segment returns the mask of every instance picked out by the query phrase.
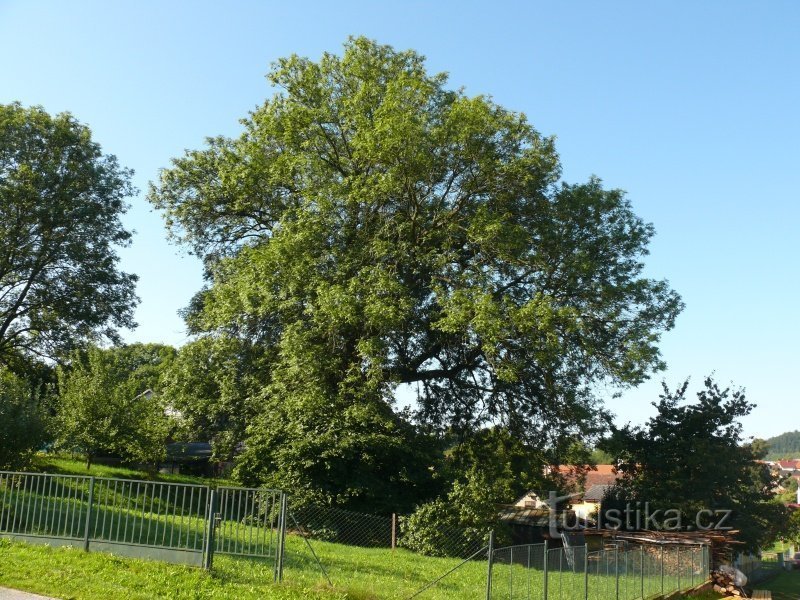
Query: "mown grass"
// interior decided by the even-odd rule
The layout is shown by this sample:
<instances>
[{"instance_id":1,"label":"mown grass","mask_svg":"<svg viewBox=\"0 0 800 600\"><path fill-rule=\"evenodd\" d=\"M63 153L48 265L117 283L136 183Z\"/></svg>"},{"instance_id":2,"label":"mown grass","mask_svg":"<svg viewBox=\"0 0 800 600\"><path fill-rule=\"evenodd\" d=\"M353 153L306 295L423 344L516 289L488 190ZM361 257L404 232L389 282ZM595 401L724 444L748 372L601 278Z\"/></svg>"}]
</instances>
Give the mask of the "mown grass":
<instances>
[{"instance_id":1,"label":"mown grass","mask_svg":"<svg viewBox=\"0 0 800 600\"><path fill-rule=\"evenodd\" d=\"M190 600L211 599L252 600L266 598L280 600L341 600L358 597L349 595L344 591L335 591L289 582L279 585L272 584L272 570L265 565L252 564L244 571L237 562L221 560L215 572L207 573L199 569L147 560L124 559L103 553L88 553L72 548L59 548L10 542L0 539L0 585L53 596L67 600L106 600L114 598L129 600L145 600L162 599Z\"/></svg>"},{"instance_id":2,"label":"mown grass","mask_svg":"<svg viewBox=\"0 0 800 600\"><path fill-rule=\"evenodd\" d=\"M0 584L58 597L90 600L112 598L131 600L159 598L198 599L209 598L247 600L254 598L341 600L370 600L407 598L420 588L459 563L457 559L427 558L404 550L366 549L324 542L313 542L314 548L333 581L333 587L329 586L318 568L303 539L297 536L288 536L284 584L272 584L273 566L271 561L215 555L213 572L207 573L199 569L145 560L125 559L102 553L85 553L79 549L28 545L0 540ZM485 599L486 583L486 562L472 561L421 595L420 600ZM541 571L520 566L498 565L494 572L493 597L500 599L527 598L527 582L531 583L532 598L541 595ZM550 579L550 599L582 597L583 574L563 573ZM614 597L615 578L595 578L588 597L599 600ZM634 589L622 593L620 597L637 598ZM512 572L517 588L509 588Z\"/></svg>"},{"instance_id":3,"label":"mown grass","mask_svg":"<svg viewBox=\"0 0 800 600\"><path fill-rule=\"evenodd\" d=\"M429 559L401 550L369 550L324 543L314 545L334 584L329 586L301 539L291 535L288 540L284 584L274 585L272 561L247 559L221 555L215 556L213 572L207 573L199 569L154 561L122 558L105 553L87 553L75 548L58 548L0 540L0 585L63 598L87 599L125 598L129 600L161 598L192 599L212 598L246 600L252 598L271 598L348 599L361 600L407 598L415 591L459 561L451 559ZM481 562L469 564L458 575L427 591L421 598L433 600L484 598L486 565Z\"/></svg>"},{"instance_id":4,"label":"mown grass","mask_svg":"<svg viewBox=\"0 0 800 600\"><path fill-rule=\"evenodd\" d=\"M797 600L800 596L800 571L783 571L773 578L769 580L755 585L756 588L771 591L773 600Z\"/></svg>"},{"instance_id":5,"label":"mown grass","mask_svg":"<svg viewBox=\"0 0 800 600\"><path fill-rule=\"evenodd\" d=\"M214 486L235 485L230 479L222 478L211 478L182 474L167 474L156 472L148 472L129 467L94 464L87 470L84 461L61 455L40 454L35 457L30 470L35 472L115 478L122 479L135 479Z\"/></svg>"}]
</instances>

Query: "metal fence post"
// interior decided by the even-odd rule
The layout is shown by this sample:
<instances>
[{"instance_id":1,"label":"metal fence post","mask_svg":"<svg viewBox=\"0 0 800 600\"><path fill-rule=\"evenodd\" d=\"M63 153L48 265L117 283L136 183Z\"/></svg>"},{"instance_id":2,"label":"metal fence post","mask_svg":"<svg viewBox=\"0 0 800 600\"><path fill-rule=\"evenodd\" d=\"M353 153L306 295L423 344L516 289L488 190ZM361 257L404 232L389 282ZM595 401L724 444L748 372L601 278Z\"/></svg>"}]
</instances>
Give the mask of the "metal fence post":
<instances>
[{"instance_id":1,"label":"metal fence post","mask_svg":"<svg viewBox=\"0 0 800 600\"><path fill-rule=\"evenodd\" d=\"M392 513L391 522L391 548L393 551L396 549L397 535L397 517L396 513Z\"/></svg>"},{"instance_id":2,"label":"metal fence post","mask_svg":"<svg viewBox=\"0 0 800 600\"><path fill-rule=\"evenodd\" d=\"M616 543L614 549L615 573L615 598L618 600L619 598L619 585L620 581L619 564L619 547Z\"/></svg>"},{"instance_id":3,"label":"metal fence post","mask_svg":"<svg viewBox=\"0 0 800 600\"><path fill-rule=\"evenodd\" d=\"M664 545L661 545L660 560L661 566L660 564L661 574L661 593L663 596L664 590Z\"/></svg>"},{"instance_id":4,"label":"metal fence post","mask_svg":"<svg viewBox=\"0 0 800 600\"><path fill-rule=\"evenodd\" d=\"M644 549L644 545L640 545L640 549L641 559L640 563L641 587L641 597L645 599L645 587L644 583L645 579L645 565L644 560L645 554Z\"/></svg>"},{"instance_id":5,"label":"metal fence post","mask_svg":"<svg viewBox=\"0 0 800 600\"><path fill-rule=\"evenodd\" d=\"M494 551L494 539L495 535L493 529L489 534L487 569L487 577L486 600L490 600L492 591L492 578Z\"/></svg>"},{"instance_id":6,"label":"metal fence post","mask_svg":"<svg viewBox=\"0 0 800 600\"><path fill-rule=\"evenodd\" d=\"M544 541L543 558L543 600L547 600L548 596L548 541L546 540Z\"/></svg>"},{"instance_id":7,"label":"metal fence post","mask_svg":"<svg viewBox=\"0 0 800 600\"><path fill-rule=\"evenodd\" d=\"M213 565L213 556L215 543L214 539L216 514L216 490L209 490L209 503L207 513L208 519L206 525L205 540L203 558L203 569L210 570Z\"/></svg>"},{"instance_id":8,"label":"metal fence post","mask_svg":"<svg viewBox=\"0 0 800 600\"><path fill-rule=\"evenodd\" d=\"M86 520L84 530L84 551L89 552L90 536L90 526L93 510L93 503L95 479L94 476L90 477L88 495L86 515Z\"/></svg>"},{"instance_id":9,"label":"metal fence post","mask_svg":"<svg viewBox=\"0 0 800 600\"><path fill-rule=\"evenodd\" d=\"M509 574L509 596L513 599L513 585L514 571L513 567L514 563L513 554L513 545L510 548L510 556L509 561L510 565Z\"/></svg>"},{"instance_id":10,"label":"metal fence post","mask_svg":"<svg viewBox=\"0 0 800 600\"><path fill-rule=\"evenodd\" d=\"M279 583L282 581L285 550L285 541L287 524L288 502L288 495L282 491L281 495L279 520L278 543L276 556L275 575L275 582Z\"/></svg>"},{"instance_id":11,"label":"metal fence post","mask_svg":"<svg viewBox=\"0 0 800 600\"><path fill-rule=\"evenodd\" d=\"M584 600L588 600L589 594L589 572L588 549L588 543L584 547Z\"/></svg>"}]
</instances>

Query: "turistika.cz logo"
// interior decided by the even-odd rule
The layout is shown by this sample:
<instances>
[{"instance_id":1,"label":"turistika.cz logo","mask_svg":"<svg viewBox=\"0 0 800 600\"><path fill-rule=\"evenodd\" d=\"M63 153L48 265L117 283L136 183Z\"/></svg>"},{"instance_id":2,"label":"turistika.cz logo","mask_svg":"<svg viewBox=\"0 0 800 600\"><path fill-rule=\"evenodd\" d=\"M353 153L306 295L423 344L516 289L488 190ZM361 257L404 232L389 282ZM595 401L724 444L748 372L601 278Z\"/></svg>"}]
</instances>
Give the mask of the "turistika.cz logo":
<instances>
[{"instance_id":1,"label":"turistika.cz logo","mask_svg":"<svg viewBox=\"0 0 800 600\"><path fill-rule=\"evenodd\" d=\"M615 508L603 509L601 504L594 528L601 529L634 531L641 530L672 531L727 531L732 529L729 523L733 510L724 509L702 509L693 514L684 514L680 509L652 509L649 502L638 502L626 504L624 508ZM549 510L549 525L550 535L557 537L562 531L578 531L587 529L587 523L582 521L571 511L558 510L559 506L581 495L577 493L560 495L550 490L547 503Z\"/></svg>"}]
</instances>

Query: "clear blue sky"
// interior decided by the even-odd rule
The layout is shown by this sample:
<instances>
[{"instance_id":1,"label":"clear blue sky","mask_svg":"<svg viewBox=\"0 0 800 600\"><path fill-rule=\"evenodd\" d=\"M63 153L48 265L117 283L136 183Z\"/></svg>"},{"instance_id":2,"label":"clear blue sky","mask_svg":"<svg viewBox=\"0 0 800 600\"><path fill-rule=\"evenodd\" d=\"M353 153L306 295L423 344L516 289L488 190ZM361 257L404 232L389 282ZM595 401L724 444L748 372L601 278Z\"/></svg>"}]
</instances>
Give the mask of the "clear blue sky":
<instances>
[{"instance_id":1,"label":"clear blue sky","mask_svg":"<svg viewBox=\"0 0 800 600\"><path fill-rule=\"evenodd\" d=\"M238 119L272 93L263 77L273 59L293 53L316 58L325 50L337 52L348 35L365 35L400 48L414 48L427 56L430 70L450 72L451 84L473 94L491 94L500 104L526 113L541 133L557 135L566 181L581 181L596 173L610 186L627 190L637 213L657 227L647 271L653 276L668 278L688 306L661 346L670 369L663 375L672 386L691 375L696 388L707 373L744 387L758 407L745 423L748 435L767 436L800 427L796 414L799 276L797 239L800 137L800 2L489 2L314 2L0 1L0 101L39 104L51 112L70 111L90 126L105 150L136 171L135 183L142 191L172 157L201 145L205 136L238 134ZM187 339L177 312L201 285L199 262L166 243L162 223L139 194L125 220L137 233L133 246L123 252L123 267L140 275L138 329L125 335L129 341L158 341L179 345ZM651 414L661 375L656 380L607 402L623 422L640 423Z\"/></svg>"}]
</instances>

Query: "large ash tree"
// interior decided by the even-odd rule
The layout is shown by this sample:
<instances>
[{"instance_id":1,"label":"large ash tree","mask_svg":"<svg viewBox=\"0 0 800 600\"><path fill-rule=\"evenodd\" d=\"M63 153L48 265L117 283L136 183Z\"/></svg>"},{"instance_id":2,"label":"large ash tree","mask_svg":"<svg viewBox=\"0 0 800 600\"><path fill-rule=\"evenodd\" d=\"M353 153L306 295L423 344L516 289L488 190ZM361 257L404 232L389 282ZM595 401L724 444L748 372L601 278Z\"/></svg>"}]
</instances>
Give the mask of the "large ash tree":
<instances>
[{"instance_id":1,"label":"large ash tree","mask_svg":"<svg viewBox=\"0 0 800 600\"><path fill-rule=\"evenodd\" d=\"M566 436L594 431L606 417L593 391L599 387L636 385L662 366L657 347L660 333L671 328L682 303L666 282L644 278L642 259L654 230L635 215L621 191L604 189L596 178L575 186L560 182L560 164L551 138L541 136L520 113L446 87L446 75L427 73L422 56L358 38L349 40L341 56L326 54L317 62L295 56L278 61L267 77L280 90L243 121L244 132L238 139L213 138L205 148L176 159L150 191L150 202L163 211L172 234L204 260L207 282L186 313L195 333L236 336L270 349L270 371L261 392L262 416L250 425L242 474L315 491L337 502L380 492L388 482L414 484L416 473L403 472L421 446L409 442L412 421L430 430L465 436L490 423L503 426L524 443L540 447L555 445ZM395 409L394 395L401 383L418 392L413 421Z\"/></svg>"}]
</instances>

